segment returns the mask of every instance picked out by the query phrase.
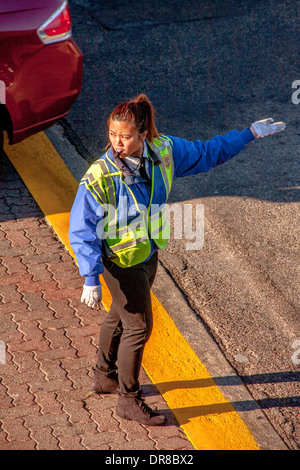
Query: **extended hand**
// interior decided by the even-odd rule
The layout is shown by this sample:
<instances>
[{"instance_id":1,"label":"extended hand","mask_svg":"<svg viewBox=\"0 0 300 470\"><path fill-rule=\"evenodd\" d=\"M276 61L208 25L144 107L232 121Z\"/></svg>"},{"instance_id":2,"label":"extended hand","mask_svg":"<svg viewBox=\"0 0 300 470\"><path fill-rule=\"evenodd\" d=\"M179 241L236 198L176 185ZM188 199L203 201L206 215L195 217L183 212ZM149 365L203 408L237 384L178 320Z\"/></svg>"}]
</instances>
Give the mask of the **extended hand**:
<instances>
[{"instance_id":1,"label":"extended hand","mask_svg":"<svg viewBox=\"0 0 300 470\"><path fill-rule=\"evenodd\" d=\"M86 303L89 307L94 308L100 305L102 297L102 292L101 285L94 286L90 286L84 285L83 288L82 296L81 297L81 301L82 303Z\"/></svg>"},{"instance_id":2,"label":"extended hand","mask_svg":"<svg viewBox=\"0 0 300 470\"><path fill-rule=\"evenodd\" d=\"M263 137L282 131L286 128L286 124L284 122L280 122L274 123L274 121L271 117L266 119L254 122L251 126L250 129L256 138Z\"/></svg>"}]
</instances>

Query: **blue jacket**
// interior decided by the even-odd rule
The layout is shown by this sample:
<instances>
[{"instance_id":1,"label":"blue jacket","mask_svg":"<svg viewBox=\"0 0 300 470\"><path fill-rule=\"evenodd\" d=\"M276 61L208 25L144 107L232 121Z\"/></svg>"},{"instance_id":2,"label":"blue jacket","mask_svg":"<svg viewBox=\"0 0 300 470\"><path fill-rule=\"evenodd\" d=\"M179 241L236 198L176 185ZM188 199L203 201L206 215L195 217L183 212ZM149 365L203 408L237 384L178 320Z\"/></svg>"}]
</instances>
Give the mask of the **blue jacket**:
<instances>
[{"instance_id":1,"label":"blue jacket","mask_svg":"<svg viewBox=\"0 0 300 470\"><path fill-rule=\"evenodd\" d=\"M104 270L102 259L102 241L97 237L96 230L97 225L103 216L99 210L99 204L84 185L79 185L78 191L70 215L69 240L76 256L80 274L86 278L85 283L89 285L99 284L99 276ZM174 167L174 177L182 177L205 172L227 161L244 149L245 145L255 139L249 128L241 132L234 130L229 132L224 136L216 136L205 143L199 140L190 142L177 137L168 136L172 144ZM149 206L149 192L147 183L139 182L130 186L139 204ZM153 252L158 248L153 242ZM120 194L116 194L117 201Z\"/></svg>"}]
</instances>

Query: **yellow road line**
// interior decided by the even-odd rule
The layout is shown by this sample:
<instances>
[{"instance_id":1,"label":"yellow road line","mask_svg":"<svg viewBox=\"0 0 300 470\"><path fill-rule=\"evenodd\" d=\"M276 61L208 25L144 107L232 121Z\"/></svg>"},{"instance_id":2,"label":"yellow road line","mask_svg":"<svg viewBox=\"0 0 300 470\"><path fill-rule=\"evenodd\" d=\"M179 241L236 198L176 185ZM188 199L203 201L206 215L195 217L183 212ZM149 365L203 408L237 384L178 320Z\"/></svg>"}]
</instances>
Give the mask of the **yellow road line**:
<instances>
[{"instance_id":1,"label":"yellow road line","mask_svg":"<svg viewBox=\"0 0 300 470\"><path fill-rule=\"evenodd\" d=\"M143 366L151 380L156 386L194 447L199 450L259 450L258 446L247 427L234 408L225 398L206 369L153 293L152 294L154 321L153 331L144 351ZM44 133L40 133L14 146L9 146L5 142L5 152L21 177L28 189L62 242L74 257L68 238L69 216L78 185L73 176ZM102 278L104 307L108 310L111 302L111 296Z\"/></svg>"}]
</instances>

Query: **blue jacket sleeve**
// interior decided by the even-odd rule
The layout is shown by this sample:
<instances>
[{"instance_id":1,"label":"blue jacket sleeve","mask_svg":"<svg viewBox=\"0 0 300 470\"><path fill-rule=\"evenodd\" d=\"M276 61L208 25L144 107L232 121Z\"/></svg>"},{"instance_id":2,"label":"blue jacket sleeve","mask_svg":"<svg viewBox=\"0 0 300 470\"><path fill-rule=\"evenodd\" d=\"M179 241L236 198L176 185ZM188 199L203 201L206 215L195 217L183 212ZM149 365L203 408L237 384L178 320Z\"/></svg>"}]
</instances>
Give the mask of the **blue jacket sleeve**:
<instances>
[{"instance_id":1,"label":"blue jacket sleeve","mask_svg":"<svg viewBox=\"0 0 300 470\"><path fill-rule=\"evenodd\" d=\"M181 138L169 136L173 144L174 172L174 177L182 177L208 171L213 168L229 160L243 150L247 143L255 139L252 133L248 128L240 132L234 130L229 132L224 136L214 136L211 140L204 142L197 140L190 142Z\"/></svg>"},{"instance_id":2,"label":"blue jacket sleeve","mask_svg":"<svg viewBox=\"0 0 300 470\"><path fill-rule=\"evenodd\" d=\"M102 241L97 235L97 225L103 217L101 213L101 208L89 191L87 191L84 185L80 185L77 192L70 214L69 241L75 254L79 269L81 275L86 277L86 285L93 285L99 284L99 275L104 271L102 260Z\"/></svg>"}]
</instances>

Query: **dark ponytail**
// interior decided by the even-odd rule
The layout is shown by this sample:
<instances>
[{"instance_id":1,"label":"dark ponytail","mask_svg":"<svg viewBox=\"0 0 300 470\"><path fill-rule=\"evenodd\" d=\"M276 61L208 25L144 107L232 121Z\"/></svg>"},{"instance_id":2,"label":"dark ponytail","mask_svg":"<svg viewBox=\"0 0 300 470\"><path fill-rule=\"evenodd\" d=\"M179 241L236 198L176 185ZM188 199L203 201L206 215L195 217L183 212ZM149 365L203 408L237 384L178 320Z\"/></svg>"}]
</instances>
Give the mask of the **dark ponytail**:
<instances>
[{"instance_id":1,"label":"dark ponytail","mask_svg":"<svg viewBox=\"0 0 300 470\"><path fill-rule=\"evenodd\" d=\"M137 132L141 134L145 131L147 131L147 139L151 141L156 137L159 137L159 134L156 128L154 119L155 111L153 105L145 94L141 94L135 98L123 103L119 104L113 111L110 116L108 120L108 127L111 121L124 121L128 122L135 128Z\"/></svg>"}]
</instances>

